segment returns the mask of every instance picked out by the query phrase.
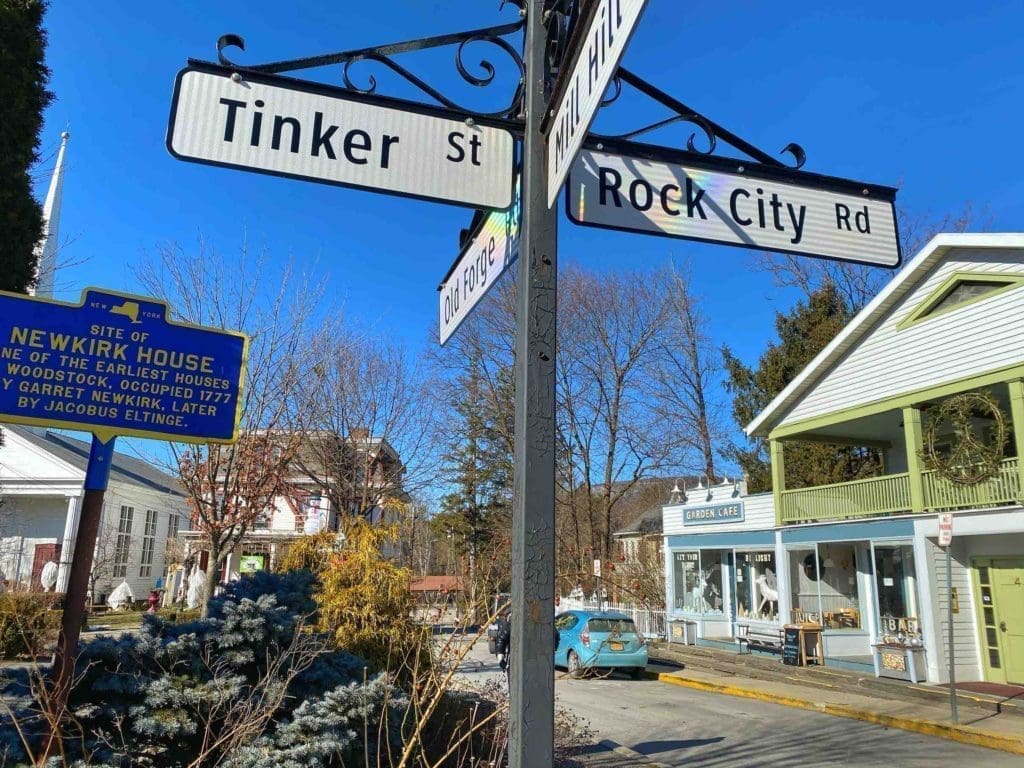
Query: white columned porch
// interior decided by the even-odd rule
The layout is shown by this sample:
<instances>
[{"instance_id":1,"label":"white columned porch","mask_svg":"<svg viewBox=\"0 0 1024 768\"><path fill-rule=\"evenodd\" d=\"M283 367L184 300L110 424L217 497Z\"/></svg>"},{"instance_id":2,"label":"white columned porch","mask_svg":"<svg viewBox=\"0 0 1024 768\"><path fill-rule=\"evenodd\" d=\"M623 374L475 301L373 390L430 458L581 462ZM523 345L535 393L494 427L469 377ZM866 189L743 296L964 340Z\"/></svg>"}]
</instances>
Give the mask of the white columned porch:
<instances>
[{"instance_id":1,"label":"white columned porch","mask_svg":"<svg viewBox=\"0 0 1024 768\"><path fill-rule=\"evenodd\" d=\"M81 498L80 494L66 495L67 509L58 568L58 575L55 590L61 593L65 592L70 572L71 562L78 530Z\"/></svg>"}]
</instances>

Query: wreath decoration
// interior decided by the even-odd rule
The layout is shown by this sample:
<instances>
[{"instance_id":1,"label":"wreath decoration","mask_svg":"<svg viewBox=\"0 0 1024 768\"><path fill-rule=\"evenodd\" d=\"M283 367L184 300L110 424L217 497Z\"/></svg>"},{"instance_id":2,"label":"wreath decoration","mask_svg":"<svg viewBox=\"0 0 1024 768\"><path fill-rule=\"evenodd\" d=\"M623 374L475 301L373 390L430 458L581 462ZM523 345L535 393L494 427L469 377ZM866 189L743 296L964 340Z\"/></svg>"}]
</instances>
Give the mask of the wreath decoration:
<instances>
[{"instance_id":1,"label":"wreath decoration","mask_svg":"<svg viewBox=\"0 0 1024 768\"><path fill-rule=\"evenodd\" d=\"M929 419L925 429L923 457L927 466L952 483L960 485L977 485L996 475L1003 457L1007 436L1006 418L994 397L989 392L973 392L954 396L944 401ZM975 431L972 420L979 417L992 422L993 432L991 441L987 441ZM937 448L951 432L955 437L947 456Z\"/></svg>"}]
</instances>

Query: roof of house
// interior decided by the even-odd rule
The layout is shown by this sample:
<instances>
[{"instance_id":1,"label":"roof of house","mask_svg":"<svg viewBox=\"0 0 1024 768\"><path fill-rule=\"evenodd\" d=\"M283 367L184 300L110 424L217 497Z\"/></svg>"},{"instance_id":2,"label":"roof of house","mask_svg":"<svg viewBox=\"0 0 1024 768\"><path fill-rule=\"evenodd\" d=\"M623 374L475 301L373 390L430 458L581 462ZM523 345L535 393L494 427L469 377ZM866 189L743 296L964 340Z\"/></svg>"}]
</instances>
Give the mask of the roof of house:
<instances>
[{"instance_id":1,"label":"roof of house","mask_svg":"<svg viewBox=\"0 0 1024 768\"><path fill-rule=\"evenodd\" d=\"M110 479L180 496L185 496L177 478L157 469L145 461L115 451L111 468ZM36 446L84 472L87 468L90 451L90 443L54 432L37 430L15 425L4 425L4 430L8 430Z\"/></svg>"},{"instance_id":2,"label":"roof of house","mask_svg":"<svg viewBox=\"0 0 1024 768\"><path fill-rule=\"evenodd\" d=\"M461 591L462 587L462 582L460 576L433 575L412 579L409 589L413 592L450 592Z\"/></svg>"},{"instance_id":3,"label":"roof of house","mask_svg":"<svg viewBox=\"0 0 1024 768\"><path fill-rule=\"evenodd\" d=\"M1024 234L1017 233L995 234L963 234L942 234L933 238L840 332L774 399L745 429L747 435L766 434L783 419L785 415L852 348L862 340L876 325L878 321L886 315L915 288L928 272L952 250L958 248L993 249L1024 248Z\"/></svg>"},{"instance_id":4,"label":"roof of house","mask_svg":"<svg viewBox=\"0 0 1024 768\"><path fill-rule=\"evenodd\" d=\"M618 537L636 535L661 534L662 530L662 506L660 504L639 514L625 526L613 532L613 536Z\"/></svg>"}]
</instances>

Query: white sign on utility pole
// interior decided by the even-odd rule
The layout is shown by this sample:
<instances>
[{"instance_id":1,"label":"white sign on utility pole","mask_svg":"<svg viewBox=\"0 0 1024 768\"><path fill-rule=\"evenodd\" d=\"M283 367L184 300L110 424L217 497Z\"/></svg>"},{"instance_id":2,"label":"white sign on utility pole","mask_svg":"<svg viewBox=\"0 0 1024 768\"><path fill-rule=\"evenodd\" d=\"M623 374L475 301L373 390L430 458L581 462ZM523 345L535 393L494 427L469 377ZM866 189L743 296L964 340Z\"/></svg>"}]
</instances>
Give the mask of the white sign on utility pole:
<instances>
[{"instance_id":1,"label":"white sign on utility pole","mask_svg":"<svg viewBox=\"0 0 1024 768\"><path fill-rule=\"evenodd\" d=\"M506 129L484 125L451 112L400 101L358 94L319 84L233 70L213 65L194 64L177 74L167 135L167 149L179 159L270 174L484 208L505 209L512 204L514 136Z\"/></svg>"},{"instance_id":2,"label":"white sign on utility pole","mask_svg":"<svg viewBox=\"0 0 1024 768\"><path fill-rule=\"evenodd\" d=\"M515 262L519 255L521 218L521 188L517 179L513 204L508 210L491 212L463 250L439 287L439 340L443 346L478 303L506 270Z\"/></svg>"},{"instance_id":3,"label":"white sign on utility pole","mask_svg":"<svg viewBox=\"0 0 1024 768\"><path fill-rule=\"evenodd\" d=\"M575 157L592 123L604 94L648 0L591 0L591 15L581 21L580 43L566 77L559 76L560 89L556 93L548 125L547 180L548 206L554 203Z\"/></svg>"},{"instance_id":4,"label":"white sign on utility pole","mask_svg":"<svg viewBox=\"0 0 1024 768\"><path fill-rule=\"evenodd\" d=\"M568 216L578 224L848 261L887 267L899 266L900 258L894 203L896 189L785 169L780 171L733 160L727 167L719 160L702 161L689 155L674 163L582 149L571 169L566 203Z\"/></svg>"},{"instance_id":5,"label":"white sign on utility pole","mask_svg":"<svg viewBox=\"0 0 1024 768\"><path fill-rule=\"evenodd\" d=\"M938 544L942 547L950 547L953 536L953 515L950 513L941 513L938 517Z\"/></svg>"}]
</instances>

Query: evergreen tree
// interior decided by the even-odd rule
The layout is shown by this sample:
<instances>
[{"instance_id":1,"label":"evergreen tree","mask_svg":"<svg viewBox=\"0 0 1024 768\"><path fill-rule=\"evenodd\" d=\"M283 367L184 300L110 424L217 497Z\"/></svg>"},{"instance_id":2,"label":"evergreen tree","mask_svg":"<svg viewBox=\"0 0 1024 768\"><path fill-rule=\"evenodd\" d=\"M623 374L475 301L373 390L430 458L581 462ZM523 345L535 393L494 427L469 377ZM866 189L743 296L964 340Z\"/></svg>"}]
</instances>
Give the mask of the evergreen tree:
<instances>
[{"instance_id":1,"label":"evergreen tree","mask_svg":"<svg viewBox=\"0 0 1024 768\"><path fill-rule=\"evenodd\" d=\"M39 136L43 120L43 111L54 97L46 88L49 72L44 62L46 35L42 25L47 3L43 0L0 0L0 101L3 105L3 117L0 121L0 290L24 292L34 284L37 261L35 249L43 234L42 210L32 194L29 170L38 160Z\"/></svg>"},{"instance_id":2,"label":"evergreen tree","mask_svg":"<svg viewBox=\"0 0 1024 768\"><path fill-rule=\"evenodd\" d=\"M447 536L460 555L473 557L475 563L485 552L489 558L499 550L508 528L511 510L512 459L504 436L507 426L497 423L506 415L503 410L487 402L481 382L485 372L479 358L473 358L457 384L463 395L455 408L459 424L458 431L445 457L448 478L454 487L454 491L442 499L442 512L432 520L432 528L436 537ZM479 581L486 581L486 573L476 571L470 576ZM470 591L475 592L476 584L469 584Z\"/></svg>"},{"instance_id":3,"label":"evergreen tree","mask_svg":"<svg viewBox=\"0 0 1024 768\"><path fill-rule=\"evenodd\" d=\"M768 347L759 360L756 368L749 368L726 347L723 351L728 377L726 387L734 395L732 411L737 425L742 429L764 409L842 329L852 317L851 311L833 285L827 284L810 294L806 302L799 302L789 314L777 313L775 322L779 340ZM867 476L877 471L879 464L876 452L863 448L815 443L787 443L785 449L786 485L792 488L835 483ZM753 437L744 445L732 444L725 453L748 474L748 487L752 493L771 489L771 472L766 438Z\"/></svg>"}]
</instances>

